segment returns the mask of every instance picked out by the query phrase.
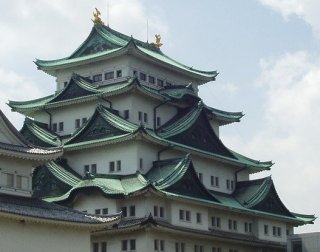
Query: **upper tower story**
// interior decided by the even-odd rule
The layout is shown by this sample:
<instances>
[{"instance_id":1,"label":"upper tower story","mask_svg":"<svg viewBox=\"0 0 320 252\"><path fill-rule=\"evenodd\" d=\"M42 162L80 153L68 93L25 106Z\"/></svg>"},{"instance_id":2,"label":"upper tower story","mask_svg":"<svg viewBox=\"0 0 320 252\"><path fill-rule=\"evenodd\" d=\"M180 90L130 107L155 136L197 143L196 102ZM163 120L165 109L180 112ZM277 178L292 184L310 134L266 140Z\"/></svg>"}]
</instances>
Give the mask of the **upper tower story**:
<instances>
[{"instance_id":1,"label":"upper tower story","mask_svg":"<svg viewBox=\"0 0 320 252\"><path fill-rule=\"evenodd\" d=\"M131 77L137 77L141 83L160 88L165 86L180 85L185 85L192 83L193 89L198 90L198 86L215 79L217 75L217 71L206 71L198 70L183 64L169 57L162 52L160 48L161 44L160 39L160 35L156 35L156 43L152 43L144 42L118 32L101 23L95 23L89 35L81 45L69 56L61 59L51 60L41 60L37 59L35 62L39 69L51 75L56 77L57 87L57 91L62 89L69 81L73 73L77 73L82 76L90 78L98 86L106 85L123 81Z\"/></svg>"}]
</instances>

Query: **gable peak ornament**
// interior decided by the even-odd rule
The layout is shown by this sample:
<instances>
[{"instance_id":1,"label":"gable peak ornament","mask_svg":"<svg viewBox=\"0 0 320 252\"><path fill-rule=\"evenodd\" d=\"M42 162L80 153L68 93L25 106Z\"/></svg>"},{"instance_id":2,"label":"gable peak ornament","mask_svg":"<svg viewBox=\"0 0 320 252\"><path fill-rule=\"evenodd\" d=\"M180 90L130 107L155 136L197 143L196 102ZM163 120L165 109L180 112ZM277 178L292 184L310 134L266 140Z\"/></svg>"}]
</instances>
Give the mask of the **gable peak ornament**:
<instances>
[{"instance_id":1,"label":"gable peak ornament","mask_svg":"<svg viewBox=\"0 0 320 252\"><path fill-rule=\"evenodd\" d=\"M92 22L93 20L94 24L100 24L104 25L104 23L101 18L100 15L101 17L101 12L96 8L95 7L95 12L93 12L93 17Z\"/></svg>"},{"instance_id":2,"label":"gable peak ornament","mask_svg":"<svg viewBox=\"0 0 320 252\"><path fill-rule=\"evenodd\" d=\"M155 34L156 41L154 42L156 43L152 43L156 46L154 47L160 48L163 44L161 42L161 35L159 34Z\"/></svg>"}]
</instances>

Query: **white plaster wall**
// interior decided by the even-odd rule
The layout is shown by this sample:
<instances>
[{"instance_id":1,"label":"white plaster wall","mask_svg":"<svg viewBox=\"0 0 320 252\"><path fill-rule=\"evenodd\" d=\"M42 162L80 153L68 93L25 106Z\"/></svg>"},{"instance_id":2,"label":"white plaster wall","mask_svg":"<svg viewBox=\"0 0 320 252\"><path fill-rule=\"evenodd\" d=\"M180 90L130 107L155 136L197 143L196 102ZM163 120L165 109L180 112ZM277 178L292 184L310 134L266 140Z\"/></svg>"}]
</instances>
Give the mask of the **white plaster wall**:
<instances>
[{"instance_id":1,"label":"white plaster wall","mask_svg":"<svg viewBox=\"0 0 320 252\"><path fill-rule=\"evenodd\" d=\"M15 252L19 251L32 252L57 252L55 251L64 252L76 251L81 252L86 252L90 251L90 234L88 230L72 228L64 226L56 226L45 224L37 224L25 222L25 223L10 219L0 218L0 251L7 252Z\"/></svg>"},{"instance_id":2,"label":"white plaster wall","mask_svg":"<svg viewBox=\"0 0 320 252\"><path fill-rule=\"evenodd\" d=\"M226 181L227 179L235 181L235 171L240 168L238 168L212 160L207 159L199 156L193 155L192 154L192 158L194 166L197 172L199 173L199 172L203 174L203 184L209 189L230 194L230 193L234 192L232 190L228 190L226 186ZM211 186L211 176L219 177L219 187L213 186Z\"/></svg>"},{"instance_id":3,"label":"white plaster wall","mask_svg":"<svg viewBox=\"0 0 320 252\"><path fill-rule=\"evenodd\" d=\"M138 144L132 141L124 143L126 144L120 143L92 148L88 148L81 150L65 152L65 156L67 159L70 166L80 174L84 174L84 165L97 164L97 173L105 174L109 174L109 162L114 161L121 160L121 171L117 172L117 171L111 173L114 174L131 174L135 173L138 167L138 160L137 156L138 148Z\"/></svg>"},{"instance_id":4,"label":"white plaster wall","mask_svg":"<svg viewBox=\"0 0 320 252\"><path fill-rule=\"evenodd\" d=\"M29 196L31 195L32 185L31 176L34 163L32 161L15 158L13 158L2 156L0 159L0 192L8 194L11 194L25 196ZM17 175L23 176L28 178L28 188L26 189L17 189L16 186L16 181ZM6 177L5 173L9 173L14 175L14 188L12 188L6 187Z\"/></svg>"},{"instance_id":5,"label":"white plaster wall","mask_svg":"<svg viewBox=\"0 0 320 252\"><path fill-rule=\"evenodd\" d=\"M120 212L118 211L117 200L115 199L109 199L103 196L102 193L96 192L89 195L87 194L89 193L83 194L78 194L77 197L73 203L72 208L77 210L80 211L87 211L88 213L95 214L95 210L98 209L108 208L108 214L114 214Z\"/></svg>"},{"instance_id":6,"label":"white plaster wall","mask_svg":"<svg viewBox=\"0 0 320 252\"><path fill-rule=\"evenodd\" d=\"M142 72L146 74L147 76L150 75L163 80L166 82L167 81L173 84L178 85L186 85L190 83L191 82L195 84L198 82L196 80L189 77L187 77L180 73L175 72L175 71L160 67L154 64L140 59L133 56L130 56L129 61L129 66L131 70L137 70L138 72Z\"/></svg>"},{"instance_id":7,"label":"white plaster wall","mask_svg":"<svg viewBox=\"0 0 320 252\"><path fill-rule=\"evenodd\" d=\"M103 73L103 81L104 79L104 73L112 71L122 70L122 78L116 78L116 72L115 75L115 79L106 81L100 82L96 84L109 84L117 82L125 79L129 75L128 60L127 56L120 56L120 57L109 59L111 60L85 64L80 66L62 69L57 72L57 80L56 78L57 86L57 90L61 90L64 86L64 82L69 82L72 75L72 73L76 73L84 77L88 77L92 78L92 76L98 74Z\"/></svg>"},{"instance_id":8,"label":"white plaster wall","mask_svg":"<svg viewBox=\"0 0 320 252\"><path fill-rule=\"evenodd\" d=\"M281 242L287 242L286 227L286 223L269 219L267 219L261 218L257 220L257 227L258 231L257 234L258 238L266 240ZM281 229L281 236L279 237L277 236L273 236L273 226L280 227ZM264 225L268 225L269 229L269 234L267 235L264 234Z\"/></svg>"},{"instance_id":9,"label":"white plaster wall","mask_svg":"<svg viewBox=\"0 0 320 252\"><path fill-rule=\"evenodd\" d=\"M171 211L171 218L170 222L174 225L180 226L197 229L204 230L208 230L208 213L207 208L199 206L188 204L181 202L171 202L169 210ZM179 215L180 209L182 210L186 210L190 211L191 215L191 219L190 221L180 220L180 216ZM197 212L201 213L202 218L202 222L201 223L197 223L196 218L196 214Z\"/></svg>"},{"instance_id":10,"label":"white plaster wall","mask_svg":"<svg viewBox=\"0 0 320 252\"><path fill-rule=\"evenodd\" d=\"M161 147L149 143L144 141L141 141L137 142L137 153L138 163L140 158L144 159L143 160L143 166L142 170L139 171L144 174L149 171L152 166L153 166L153 162L157 160L157 154Z\"/></svg>"}]
</instances>

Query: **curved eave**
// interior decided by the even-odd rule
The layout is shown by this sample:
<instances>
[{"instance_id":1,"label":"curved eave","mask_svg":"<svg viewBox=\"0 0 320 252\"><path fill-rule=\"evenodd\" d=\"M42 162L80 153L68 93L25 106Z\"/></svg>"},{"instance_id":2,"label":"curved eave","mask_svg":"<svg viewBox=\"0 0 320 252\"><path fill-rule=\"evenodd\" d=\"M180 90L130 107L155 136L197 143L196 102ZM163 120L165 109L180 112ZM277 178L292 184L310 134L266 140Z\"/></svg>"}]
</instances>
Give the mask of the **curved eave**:
<instances>
[{"instance_id":1,"label":"curved eave","mask_svg":"<svg viewBox=\"0 0 320 252\"><path fill-rule=\"evenodd\" d=\"M51 75L55 76L55 71L60 69L77 66L111 58L127 54L131 54L142 57L147 60L158 65L170 70L170 71L174 70L180 73L183 72L190 77L201 80L203 83L214 80L218 74L216 71L210 71L206 72L193 69L175 61L163 55L135 45L132 39L125 46L118 48L105 51L76 58L73 59L65 58L58 60L54 60L48 61L36 59L35 63L39 69ZM163 60L156 57L163 57ZM167 62L162 61L166 60ZM130 45L134 44L134 46Z\"/></svg>"},{"instance_id":2,"label":"curved eave","mask_svg":"<svg viewBox=\"0 0 320 252\"><path fill-rule=\"evenodd\" d=\"M79 228L93 229L98 228L102 228L106 226L110 226L110 227L117 223L121 220L121 218L120 214L116 215L115 216L111 218L109 216L109 220L103 221L103 216L99 221L99 217L94 217L90 215L88 215L88 219L91 219L96 218L97 221L95 223L85 222L80 222L64 220L57 220L45 218L31 216L23 214L18 214L1 211L0 212L0 218L4 218L11 219L19 221L23 221L31 223L45 224L50 225L70 227Z\"/></svg>"},{"instance_id":3,"label":"curved eave","mask_svg":"<svg viewBox=\"0 0 320 252\"><path fill-rule=\"evenodd\" d=\"M314 221L318 218L314 216L316 215L310 215L295 213L291 212L292 215L295 216L295 217L303 222L305 223L303 224L314 224Z\"/></svg>"},{"instance_id":4,"label":"curved eave","mask_svg":"<svg viewBox=\"0 0 320 252\"><path fill-rule=\"evenodd\" d=\"M188 67L178 62L171 59L163 54L158 54L149 50L140 47L136 47L135 53L140 56L147 60L151 61L151 62L167 69L171 71L174 70L179 73L181 73L181 71L188 76L201 81L201 83L196 83L199 84L203 84L210 81L214 81L215 80L218 73L215 71L207 71L209 72L193 69L192 67ZM168 61L166 62L156 57L162 57Z\"/></svg>"},{"instance_id":5,"label":"curved eave","mask_svg":"<svg viewBox=\"0 0 320 252\"><path fill-rule=\"evenodd\" d=\"M0 155L16 158L28 160L43 161L47 161L56 159L63 155L63 151L61 150L56 152L41 154L41 153L29 151L30 152L21 152L13 150L8 150L0 149Z\"/></svg>"},{"instance_id":6,"label":"curved eave","mask_svg":"<svg viewBox=\"0 0 320 252\"><path fill-rule=\"evenodd\" d=\"M25 123L25 125L24 126L38 139L54 147L58 147L62 145L62 143L59 137L59 136L51 134L51 133L47 131L36 125L30 125L29 123ZM33 122L30 123L34 124Z\"/></svg>"}]
</instances>

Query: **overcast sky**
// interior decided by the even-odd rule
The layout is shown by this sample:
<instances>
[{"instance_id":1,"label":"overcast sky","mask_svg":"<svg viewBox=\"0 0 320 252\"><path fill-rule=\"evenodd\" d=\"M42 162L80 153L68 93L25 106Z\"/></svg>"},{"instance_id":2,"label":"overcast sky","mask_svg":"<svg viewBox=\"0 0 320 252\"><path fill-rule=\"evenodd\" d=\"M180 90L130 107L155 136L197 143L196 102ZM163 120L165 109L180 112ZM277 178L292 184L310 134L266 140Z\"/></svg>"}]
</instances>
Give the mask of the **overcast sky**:
<instances>
[{"instance_id":1,"label":"overcast sky","mask_svg":"<svg viewBox=\"0 0 320 252\"><path fill-rule=\"evenodd\" d=\"M10 111L6 103L10 100L27 100L54 93L55 79L37 70L33 62L35 58L44 59L55 59L70 55L88 35L92 26L91 18L94 7L98 7L102 13L102 17L114 29L142 40L154 41L154 33L161 33L163 45L162 51L181 62L199 69L208 70L216 70L220 73L216 80L201 87L200 95L208 105L221 109L232 111L242 111L246 114L240 123L224 126L221 131L222 140L230 148L248 156L260 160L272 160L275 164L270 172L260 173L253 177L259 177L271 174L280 197L287 207L294 212L320 215L320 198L317 193L320 192L320 150L320 26L320 2L316 0L228 0L187 1L183 0L109 0L109 17L107 17L107 1L97 0L22 0L8 1L0 0L0 102L0 107L17 128L21 127L24 118ZM315 225L309 225L298 228L297 232L320 231L320 224L317 220ZM149 34L147 34L147 18L149 25Z\"/></svg>"}]
</instances>

